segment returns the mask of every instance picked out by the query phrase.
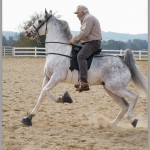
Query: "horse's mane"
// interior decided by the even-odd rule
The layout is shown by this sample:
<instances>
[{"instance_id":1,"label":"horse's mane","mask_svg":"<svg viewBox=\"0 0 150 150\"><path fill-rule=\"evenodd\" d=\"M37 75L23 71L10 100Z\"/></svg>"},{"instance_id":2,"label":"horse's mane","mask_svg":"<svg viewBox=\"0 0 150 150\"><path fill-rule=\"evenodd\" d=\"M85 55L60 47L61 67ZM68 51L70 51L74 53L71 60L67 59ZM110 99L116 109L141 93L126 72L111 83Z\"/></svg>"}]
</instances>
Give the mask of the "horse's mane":
<instances>
[{"instance_id":1,"label":"horse's mane","mask_svg":"<svg viewBox=\"0 0 150 150\"><path fill-rule=\"evenodd\" d=\"M56 19L60 25L61 28L64 32L68 40L70 40L72 38L72 34L70 29L69 26L68 22L64 20Z\"/></svg>"}]
</instances>

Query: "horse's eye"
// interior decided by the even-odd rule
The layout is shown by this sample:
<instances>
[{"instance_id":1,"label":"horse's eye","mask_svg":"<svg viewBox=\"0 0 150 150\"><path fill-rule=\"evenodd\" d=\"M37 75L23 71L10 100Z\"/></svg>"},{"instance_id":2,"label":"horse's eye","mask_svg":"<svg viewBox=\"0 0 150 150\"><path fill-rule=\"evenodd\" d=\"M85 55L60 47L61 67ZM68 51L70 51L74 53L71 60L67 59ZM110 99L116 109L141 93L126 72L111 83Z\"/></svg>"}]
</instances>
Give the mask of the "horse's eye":
<instances>
[{"instance_id":1,"label":"horse's eye","mask_svg":"<svg viewBox=\"0 0 150 150\"><path fill-rule=\"evenodd\" d=\"M42 23L42 20L38 20L38 23Z\"/></svg>"}]
</instances>

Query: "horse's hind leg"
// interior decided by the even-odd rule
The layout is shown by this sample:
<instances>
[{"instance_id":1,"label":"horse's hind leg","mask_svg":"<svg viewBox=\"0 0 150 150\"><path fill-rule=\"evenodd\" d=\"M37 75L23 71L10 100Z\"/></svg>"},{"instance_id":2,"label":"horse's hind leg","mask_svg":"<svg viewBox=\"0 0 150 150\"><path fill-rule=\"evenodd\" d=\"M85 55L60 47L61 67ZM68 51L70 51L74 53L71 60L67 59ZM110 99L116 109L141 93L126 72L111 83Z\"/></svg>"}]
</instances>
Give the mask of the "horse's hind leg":
<instances>
[{"instance_id":1,"label":"horse's hind leg","mask_svg":"<svg viewBox=\"0 0 150 150\"><path fill-rule=\"evenodd\" d=\"M125 88L123 89L119 88L121 89L117 88L119 87L111 89L110 87L107 87L111 92L120 97L127 98L130 102L127 113L127 117L132 125L134 126L132 127L136 127L137 122L138 120L133 117L133 113L138 97L139 96L133 93L127 89Z\"/></svg>"},{"instance_id":2,"label":"horse's hind leg","mask_svg":"<svg viewBox=\"0 0 150 150\"><path fill-rule=\"evenodd\" d=\"M117 126L117 125L123 117L127 111L128 109L129 104L128 103L125 99L114 94L106 88L105 89L105 85L104 88L106 91L113 99L121 108L121 110L114 120L110 122L110 126L114 126L112 127L116 126Z\"/></svg>"}]
</instances>

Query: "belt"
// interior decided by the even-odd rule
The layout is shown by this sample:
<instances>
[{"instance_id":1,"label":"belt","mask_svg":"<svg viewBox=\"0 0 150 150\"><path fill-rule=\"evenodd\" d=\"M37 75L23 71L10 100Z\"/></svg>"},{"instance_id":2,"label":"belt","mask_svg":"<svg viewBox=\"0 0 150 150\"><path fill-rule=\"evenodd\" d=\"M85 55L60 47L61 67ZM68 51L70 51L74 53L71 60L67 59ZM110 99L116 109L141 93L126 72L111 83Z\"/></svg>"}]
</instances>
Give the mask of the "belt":
<instances>
[{"instance_id":1,"label":"belt","mask_svg":"<svg viewBox=\"0 0 150 150\"><path fill-rule=\"evenodd\" d=\"M82 44L84 44L94 42L101 42L101 40L91 40L93 41L82 42Z\"/></svg>"},{"instance_id":2,"label":"belt","mask_svg":"<svg viewBox=\"0 0 150 150\"><path fill-rule=\"evenodd\" d=\"M100 40L91 40L93 41L89 41L92 42L100 42Z\"/></svg>"}]
</instances>

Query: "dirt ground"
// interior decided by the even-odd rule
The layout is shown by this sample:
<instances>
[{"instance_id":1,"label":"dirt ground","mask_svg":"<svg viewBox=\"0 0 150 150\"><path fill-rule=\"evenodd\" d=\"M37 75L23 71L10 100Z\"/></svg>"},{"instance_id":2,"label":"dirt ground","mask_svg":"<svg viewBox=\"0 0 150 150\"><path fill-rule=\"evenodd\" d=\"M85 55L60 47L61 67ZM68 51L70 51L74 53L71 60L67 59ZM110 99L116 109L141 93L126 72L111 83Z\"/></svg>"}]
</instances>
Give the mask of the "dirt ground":
<instances>
[{"instance_id":1,"label":"dirt ground","mask_svg":"<svg viewBox=\"0 0 150 150\"><path fill-rule=\"evenodd\" d=\"M98 118L101 116L110 121L119 113L120 109L118 105L112 100L104 90L102 86L92 86L90 91L79 93L75 90L73 84L62 83L58 84L52 91L54 95L58 97L62 96L65 91L68 91L73 99L74 103L70 104L64 104L56 103L47 98L46 97L41 106L37 115L33 119L33 126L27 127L23 126L20 121L29 112L31 112L36 102L40 92L44 75L44 68L45 58L20 58L9 57L3 58L2 63L3 68L2 77L3 82L2 89L2 136L3 136L2 140L3 150L148 150L148 131L147 122L148 114L147 107L148 105L146 96L144 94L140 95L135 109L134 114L139 120L137 127L133 128L125 116L116 128L100 128L99 125ZM144 75L148 76L148 61L137 61L138 66ZM130 83L128 88L137 93L139 93L134 85Z\"/></svg>"}]
</instances>

